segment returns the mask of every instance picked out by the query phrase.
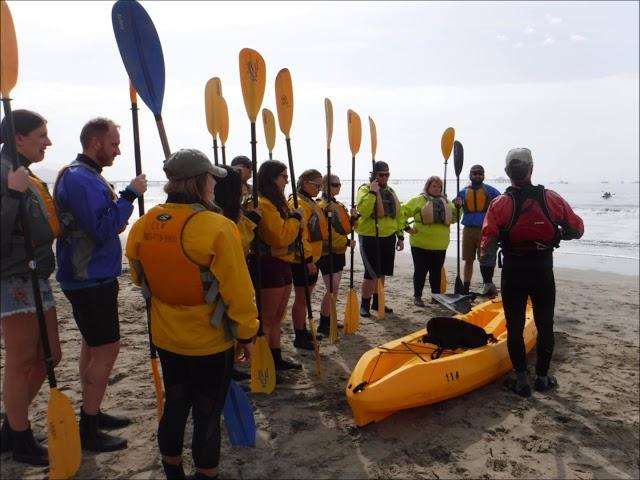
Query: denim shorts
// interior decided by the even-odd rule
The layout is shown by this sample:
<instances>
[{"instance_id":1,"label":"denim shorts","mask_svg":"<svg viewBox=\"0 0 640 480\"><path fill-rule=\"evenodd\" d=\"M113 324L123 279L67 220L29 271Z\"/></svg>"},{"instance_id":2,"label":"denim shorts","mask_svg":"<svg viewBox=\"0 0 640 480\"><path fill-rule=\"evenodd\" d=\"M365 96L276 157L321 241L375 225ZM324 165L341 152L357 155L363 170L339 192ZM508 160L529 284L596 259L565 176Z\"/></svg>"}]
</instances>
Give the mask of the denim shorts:
<instances>
[{"instance_id":1,"label":"denim shorts","mask_svg":"<svg viewBox=\"0 0 640 480\"><path fill-rule=\"evenodd\" d=\"M36 313L33 289L30 276L12 276L0 279L0 317L2 318L16 314L29 313ZM52 290L49 280L40 278L39 283L43 306L43 310L46 311L55 306Z\"/></svg>"}]
</instances>

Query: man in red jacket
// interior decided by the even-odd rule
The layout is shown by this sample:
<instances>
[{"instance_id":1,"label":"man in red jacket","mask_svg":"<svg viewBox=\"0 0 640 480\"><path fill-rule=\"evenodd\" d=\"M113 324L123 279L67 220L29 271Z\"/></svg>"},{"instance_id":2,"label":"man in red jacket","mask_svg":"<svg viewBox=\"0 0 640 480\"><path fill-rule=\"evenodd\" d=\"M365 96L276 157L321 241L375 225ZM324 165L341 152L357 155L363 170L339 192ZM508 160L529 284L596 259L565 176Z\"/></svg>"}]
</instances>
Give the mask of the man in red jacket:
<instances>
[{"instance_id":1,"label":"man in red jacket","mask_svg":"<svg viewBox=\"0 0 640 480\"><path fill-rule=\"evenodd\" d=\"M533 164L531 152L528 148L514 148L507 153L505 170L511 181L511 185L504 194L496 198L491 202L482 226L481 256L494 250L496 241L501 250L502 260L501 290L508 331L508 350L515 372L515 377L508 378L505 383L514 392L527 398L531 394L526 368L526 354L523 336L527 298L531 298L534 311L534 319L538 333L535 390L544 391L557 386L557 380L548 373L554 345L553 322L555 302L555 283L553 271L553 249L559 246L560 240L578 239L584 234L583 220L575 214L567 202L555 192L545 189L542 185L532 186L531 179Z\"/></svg>"}]
</instances>

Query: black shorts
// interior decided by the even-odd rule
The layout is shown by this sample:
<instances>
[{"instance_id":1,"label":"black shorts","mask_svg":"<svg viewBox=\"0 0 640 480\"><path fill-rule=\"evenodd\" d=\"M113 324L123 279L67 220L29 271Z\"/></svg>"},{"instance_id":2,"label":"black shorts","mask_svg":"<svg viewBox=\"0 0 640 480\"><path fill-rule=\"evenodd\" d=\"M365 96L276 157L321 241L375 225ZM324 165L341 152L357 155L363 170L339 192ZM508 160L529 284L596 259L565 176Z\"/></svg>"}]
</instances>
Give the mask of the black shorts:
<instances>
[{"instance_id":1,"label":"black shorts","mask_svg":"<svg viewBox=\"0 0 640 480\"><path fill-rule=\"evenodd\" d=\"M287 262L271 256L260 256L260 270L261 288L279 288L292 284L291 264ZM249 269L254 286L257 290L255 266L256 256L250 255L248 259Z\"/></svg>"},{"instance_id":2,"label":"black shorts","mask_svg":"<svg viewBox=\"0 0 640 480\"><path fill-rule=\"evenodd\" d=\"M95 347L120 341L118 306L118 298L119 286L118 279L96 286L80 289L62 290L71 304L75 321L85 342L91 347Z\"/></svg>"},{"instance_id":3,"label":"black shorts","mask_svg":"<svg viewBox=\"0 0 640 480\"><path fill-rule=\"evenodd\" d=\"M332 253L332 269L330 268L329 255L322 255L316 264L319 269L323 275L329 275L332 273L337 273L342 272L345 266L346 262L346 257L345 253L338 254L336 253Z\"/></svg>"},{"instance_id":4,"label":"black shorts","mask_svg":"<svg viewBox=\"0 0 640 480\"><path fill-rule=\"evenodd\" d=\"M359 236L360 253L365 268L364 279L372 279L376 277L375 273L379 267L380 269L378 276L393 276L396 240L395 234L387 237L379 237L380 265L378 268L377 255L377 242L375 236Z\"/></svg>"},{"instance_id":5,"label":"black shorts","mask_svg":"<svg viewBox=\"0 0 640 480\"><path fill-rule=\"evenodd\" d=\"M316 284L318 277L318 271L313 275L308 275L307 264L293 263L291 265L291 269L293 281L294 286L299 287L305 286L305 282L304 279L306 274L309 287Z\"/></svg>"}]
</instances>

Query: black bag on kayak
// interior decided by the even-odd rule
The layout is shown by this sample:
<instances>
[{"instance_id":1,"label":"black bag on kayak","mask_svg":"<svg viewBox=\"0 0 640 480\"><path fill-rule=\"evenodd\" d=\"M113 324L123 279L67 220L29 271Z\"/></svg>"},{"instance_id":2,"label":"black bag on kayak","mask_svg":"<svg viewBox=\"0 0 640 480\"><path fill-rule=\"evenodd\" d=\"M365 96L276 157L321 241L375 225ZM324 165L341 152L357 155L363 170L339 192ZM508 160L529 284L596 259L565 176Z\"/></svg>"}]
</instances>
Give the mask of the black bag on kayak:
<instances>
[{"instance_id":1,"label":"black bag on kayak","mask_svg":"<svg viewBox=\"0 0 640 480\"><path fill-rule=\"evenodd\" d=\"M459 348L469 349L483 346L490 342L496 342L495 337L491 334L487 334L483 328L453 317L433 317L426 324L427 334L421 339L425 343L431 343L438 347L431 355L432 359L438 359L444 350L455 350Z\"/></svg>"}]
</instances>

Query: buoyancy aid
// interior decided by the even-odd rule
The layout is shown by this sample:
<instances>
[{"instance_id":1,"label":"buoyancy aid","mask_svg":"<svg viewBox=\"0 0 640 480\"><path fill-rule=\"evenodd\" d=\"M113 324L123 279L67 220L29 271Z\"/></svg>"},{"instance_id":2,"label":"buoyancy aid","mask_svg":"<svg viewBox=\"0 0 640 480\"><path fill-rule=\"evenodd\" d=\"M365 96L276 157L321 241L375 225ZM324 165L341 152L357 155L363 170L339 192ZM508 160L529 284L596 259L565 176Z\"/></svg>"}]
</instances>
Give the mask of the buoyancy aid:
<instances>
[{"instance_id":1,"label":"buoyancy aid","mask_svg":"<svg viewBox=\"0 0 640 480\"><path fill-rule=\"evenodd\" d=\"M330 220L331 226L334 231L342 235L348 235L352 232L351 218L346 208L342 203L335 201L329 202L325 199L319 201L319 204L323 209Z\"/></svg>"},{"instance_id":2,"label":"buoyancy aid","mask_svg":"<svg viewBox=\"0 0 640 480\"><path fill-rule=\"evenodd\" d=\"M485 185L483 184L478 188L474 188L471 185L466 188L465 195L463 199L463 210L467 213L486 213L491 199L488 191Z\"/></svg>"},{"instance_id":3,"label":"buoyancy aid","mask_svg":"<svg viewBox=\"0 0 640 480\"><path fill-rule=\"evenodd\" d=\"M323 211L314 200L308 197L301 192L298 196L299 200L309 207L311 214L307 222L306 228L308 229L309 239L312 242L319 242L328 237L328 223Z\"/></svg>"},{"instance_id":4,"label":"buoyancy aid","mask_svg":"<svg viewBox=\"0 0 640 480\"><path fill-rule=\"evenodd\" d=\"M503 251L508 253L523 254L538 251L547 251L559 247L561 232L557 223L551 218L546 200L545 189L542 185L519 188L509 187L505 193L513 202L512 216L510 221L504 229L500 230L498 242Z\"/></svg>"},{"instance_id":5,"label":"buoyancy aid","mask_svg":"<svg viewBox=\"0 0 640 480\"><path fill-rule=\"evenodd\" d=\"M387 186L388 187L383 188L380 190L384 212L384 215L390 217L395 218L400 210L400 203L393 189ZM375 216L375 207L372 216Z\"/></svg>"},{"instance_id":6,"label":"buoyancy aid","mask_svg":"<svg viewBox=\"0 0 640 480\"><path fill-rule=\"evenodd\" d=\"M35 195L48 222L54 238L58 238L61 232L61 228L57 211L55 207L54 201L49 192L45 183L39 178L30 172L29 176L30 188Z\"/></svg>"},{"instance_id":7,"label":"buoyancy aid","mask_svg":"<svg viewBox=\"0 0 640 480\"><path fill-rule=\"evenodd\" d=\"M422 194L427 201L420 211L420 222L426 225L431 224L437 224L450 225L452 222L452 211L446 197L433 197L423 194Z\"/></svg>"}]
</instances>

